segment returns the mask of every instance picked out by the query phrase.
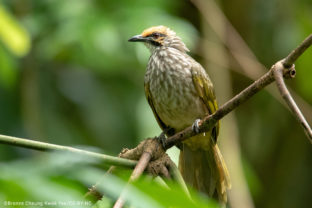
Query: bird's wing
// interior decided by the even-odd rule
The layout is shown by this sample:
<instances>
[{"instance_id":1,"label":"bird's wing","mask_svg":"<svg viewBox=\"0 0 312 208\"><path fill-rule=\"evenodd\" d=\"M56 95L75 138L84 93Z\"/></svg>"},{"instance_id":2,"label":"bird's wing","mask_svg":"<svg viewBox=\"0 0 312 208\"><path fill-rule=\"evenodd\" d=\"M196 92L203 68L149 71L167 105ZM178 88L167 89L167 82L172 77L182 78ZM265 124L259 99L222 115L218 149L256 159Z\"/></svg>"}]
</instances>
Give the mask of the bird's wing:
<instances>
[{"instance_id":1,"label":"bird's wing","mask_svg":"<svg viewBox=\"0 0 312 208\"><path fill-rule=\"evenodd\" d=\"M207 108L209 114L213 114L218 108L213 85L210 79L200 64L194 64L191 70L193 82L197 92L199 96L200 97ZM212 131L212 135L215 142L217 141L217 137L219 133L219 126L220 126L219 122L218 122Z\"/></svg>"},{"instance_id":2,"label":"bird's wing","mask_svg":"<svg viewBox=\"0 0 312 208\"><path fill-rule=\"evenodd\" d=\"M160 118L158 115L154 106L150 92L149 85L148 83L144 83L145 94L149 104L157 121L159 125L163 131L169 131L167 130L171 128L165 124Z\"/></svg>"}]
</instances>

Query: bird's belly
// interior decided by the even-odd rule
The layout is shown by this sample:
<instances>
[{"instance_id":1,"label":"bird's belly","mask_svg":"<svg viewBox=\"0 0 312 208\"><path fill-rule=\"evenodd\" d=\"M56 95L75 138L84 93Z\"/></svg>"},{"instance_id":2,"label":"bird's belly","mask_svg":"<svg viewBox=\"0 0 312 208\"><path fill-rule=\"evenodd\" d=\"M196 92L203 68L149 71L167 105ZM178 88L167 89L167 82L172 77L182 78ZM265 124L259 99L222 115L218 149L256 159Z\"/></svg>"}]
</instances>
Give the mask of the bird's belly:
<instances>
[{"instance_id":1,"label":"bird's belly","mask_svg":"<svg viewBox=\"0 0 312 208\"><path fill-rule=\"evenodd\" d=\"M201 118L207 114L206 109L203 103L198 96L193 84L191 77L190 79L183 79L179 81L176 81L174 85L162 84L155 88L150 90L154 101L154 106L156 111L160 118L166 125L175 129L179 131L185 128L193 123L196 119Z\"/></svg>"}]
</instances>

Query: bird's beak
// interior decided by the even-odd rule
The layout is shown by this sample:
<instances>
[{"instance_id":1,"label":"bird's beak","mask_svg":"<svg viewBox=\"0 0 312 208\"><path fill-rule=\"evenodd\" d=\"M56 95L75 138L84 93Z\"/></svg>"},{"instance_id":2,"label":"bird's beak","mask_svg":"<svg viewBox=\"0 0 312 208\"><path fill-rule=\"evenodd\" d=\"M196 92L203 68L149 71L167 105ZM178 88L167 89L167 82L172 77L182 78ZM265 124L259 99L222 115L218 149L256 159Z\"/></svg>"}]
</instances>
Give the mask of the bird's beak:
<instances>
[{"instance_id":1,"label":"bird's beak","mask_svg":"<svg viewBox=\"0 0 312 208\"><path fill-rule=\"evenodd\" d=\"M131 42L145 42L148 40L146 38L141 35L136 35L134 36L127 41Z\"/></svg>"}]
</instances>

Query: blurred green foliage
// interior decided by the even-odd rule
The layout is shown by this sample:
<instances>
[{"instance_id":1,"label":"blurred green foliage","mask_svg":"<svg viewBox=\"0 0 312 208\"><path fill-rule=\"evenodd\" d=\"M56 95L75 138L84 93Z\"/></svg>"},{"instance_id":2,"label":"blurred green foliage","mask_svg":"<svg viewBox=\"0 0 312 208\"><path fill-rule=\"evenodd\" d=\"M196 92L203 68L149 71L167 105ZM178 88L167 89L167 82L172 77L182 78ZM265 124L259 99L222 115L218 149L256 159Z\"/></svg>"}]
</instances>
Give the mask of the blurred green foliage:
<instances>
[{"instance_id":1,"label":"blurred green foliage","mask_svg":"<svg viewBox=\"0 0 312 208\"><path fill-rule=\"evenodd\" d=\"M141 139L159 134L160 130L144 97L143 80L149 53L143 45L127 43L128 39L149 26L162 24L171 27L180 35L192 52L200 58L198 50L202 36L200 24L204 24L198 11L189 1L167 0L148 1L138 0L101 1L97 0L47 0L43 1L27 0L5 0L0 2L0 133L64 145L78 146L95 146L110 154L115 155L124 147L133 148ZM261 92L236 111L246 178L250 187L256 207L306 207L312 204L310 194L312 167L312 150L301 128L289 112L266 92ZM28 150L0 145L0 201L37 201L42 200L53 201L84 200L83 196L89 186L93 184L103 175L104 171L86 164L68 162L65 156L47 155ZM219 2L224 12L246 41L262 63L268 67L288 53L312 31L312 5L309 0L289 1L234 0ZM166 196L175 205L191 203L187 198L182 196L182 191L168 190L156 183L150 185L144 180L133 185L135 191L128 197L136 201L144 199L154 201L157 206L168 206L167 201L158 199ZM310 48L296 63L297 71L296 79L287 83L292 87L308 102L312 105L312 53ZM103 191L113 194L99 202L108 207L122 189L110 190L114 187L122 186L125 182L115 177L108 180L110 184ZM232 73L233 90L236 94L252 81L240 75ZM193 201L200 207L206 206L206 198ZM177 161L177 149L172 154ZM181 201L174 201L175 197Z\"/></svg>"},{"instance_id":2,"label":"blurred green foliage","mask_svg":"<svg viewBox=\"0 0 312 208\"><path fill-rule=\"evenodd\" d=\"M115 171L118 177L107 174L102 170L90 165L92 161L86 162L83 158L58 152L45 154L40 157L11 162L1 165L0 169L1 173L0 180L1 190L2 194L0 195L1 207L6 201L8 206L12 203L25 203L17 207L86 207L103 208L112 206L112 199L116 200L123 190L124 199L130 202L133 206L145 208L146 207L155 208L175 206L176 207L187 207L202 208L206 207L217 208L216 203L192 191L192 200L187 196L179 186L169 181L168 183L171 189L154 180L150 177L146 177L134 182L125 189L124 188L131 173L129 170L121 170ZM104 198L97 202L92 198L85 198L86 186L90 187L94 185L94 181L102 181L96 188L104 194ZM27 203L33 203L33 206L27 206Z\"/></svg>"},{"instance_id":3,"label":"blurred green foliage","mask_svg":"<svg viewBox=\"0 0 312 208\"><path fill-rule=\"evenodd\" d=\"M11 51L11 52L17 56L22 56L29 52L30 46L30 39L29 35L25 29L19 25L11 15L11 14L6 11L1 5L0 8L0 36L3 41L3 42Z\"/></svg>"}]
</instances>

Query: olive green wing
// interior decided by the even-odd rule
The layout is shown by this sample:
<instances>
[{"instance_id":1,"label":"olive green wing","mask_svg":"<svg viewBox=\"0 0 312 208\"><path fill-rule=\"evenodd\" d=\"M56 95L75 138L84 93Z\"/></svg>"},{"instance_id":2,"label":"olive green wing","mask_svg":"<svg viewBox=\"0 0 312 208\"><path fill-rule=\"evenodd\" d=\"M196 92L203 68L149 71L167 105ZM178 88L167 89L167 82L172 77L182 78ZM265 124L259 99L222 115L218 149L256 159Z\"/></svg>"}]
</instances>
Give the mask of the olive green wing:
<instances>
[{"instance_id":1,"label":"olive green wing","mask_svg":"<svg viewBox=\"0 0 312 208\"><path fill-rule=\"evenodd\" d=\"M213 85L209 77L201 65L197 64L194 65L191 70L192 75L192 79L197 92L200 97L207 108L207 109L210 115L217 111L218 107L215 94ZM218 121L215 127L212 131L212 135L216 143L219 132L220 125Z\"/></svg>"},{"instance_id":2,"label":"olive green wing","mask_svg":"<svg viewBox=\"0 0 312 208\"><path fill-rule=\"evenodd\" d=\"M150 92L149 85L148 83L144 83L145 94L149 104L157 121L159 125L163 131L169 131L167 130L171 128L168 126L162 121L157 113L155 108L153 102Z\"/></svg>"}]
</instances>

